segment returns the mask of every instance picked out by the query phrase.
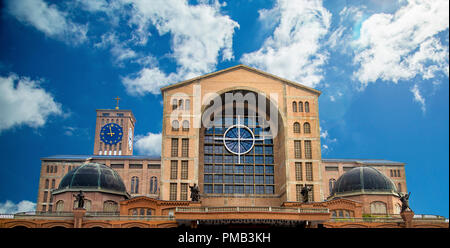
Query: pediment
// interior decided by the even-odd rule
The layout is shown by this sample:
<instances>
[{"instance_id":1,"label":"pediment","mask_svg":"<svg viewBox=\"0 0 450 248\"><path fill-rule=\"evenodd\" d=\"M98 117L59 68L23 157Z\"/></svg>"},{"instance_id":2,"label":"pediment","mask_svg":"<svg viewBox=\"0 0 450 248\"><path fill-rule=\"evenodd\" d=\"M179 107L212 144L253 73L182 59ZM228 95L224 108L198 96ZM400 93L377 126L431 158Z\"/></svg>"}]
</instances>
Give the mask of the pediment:
<instances>
[{"instance_id":1,"label":"pediment","mask_svg":"<svg viewBox=\"0 0 450 248\"><path fill-rule=\"evenodd\" d=\"M313 93L319 95L322 93L317 90L293 81L288 80L260 70L242 64L236 66L227 68L222 70L207 74L187 80L177 83L161 88L162 93L167 90L176 88L184 86L200 81L229 82L240 82L244 83L255 82L271 83L278 82L282 84L288 84L291 86L305 90Z\"/></svg>"}]
</instances>

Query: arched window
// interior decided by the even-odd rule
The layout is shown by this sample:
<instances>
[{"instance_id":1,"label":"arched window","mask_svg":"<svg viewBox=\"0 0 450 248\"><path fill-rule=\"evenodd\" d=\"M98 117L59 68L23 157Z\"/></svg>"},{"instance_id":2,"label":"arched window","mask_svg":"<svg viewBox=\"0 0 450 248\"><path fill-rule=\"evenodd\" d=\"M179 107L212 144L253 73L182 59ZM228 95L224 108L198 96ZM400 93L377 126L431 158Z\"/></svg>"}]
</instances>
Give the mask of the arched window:
<instances>
[{"instance_id":1,"label":"arched window","mask_svg":"<svg viewBox=\"0 0 450 248\"><path fill-rule=\"evenodd\" d=\"M305 104L305 112L310 112L309 106L309 102L306 101Z\"/></svg>"},{"instance_id":2,"label":"arched window","mask_svg":"<svg viewBox=\"0 0 450 248\"><path fill-rule=\"evenodd\" d=\"M400 214L401 210L401 208L400 204L395 204L394 214Z\"/></svg>"},{"instance_id":3,"label":"arched window","mask_svg":"<svg viewBox=\"0 0 450 248\"><path fill-rule=\"evenodd\" d=\"M55 179L52 179L51 189L54 189L55 187Z\"/></svg>"},{"instance_id":4,"label":"arched window","mask_svg":"<svg viewBox=\"0 0 450 248\"><path fill-rule=\"evenodd\" d=\"M57 200L56 207L56 212L60 212L64 211L64 201L60 200L58 202Z\"/></svg>"},{"instance_id":5,"label":"arched window","mask_svg":"<svg viewBox=\"0 0 450 248\"><path fill-rule=\"evenodd\" d=\"M158 189L157 182L157 177L153 176L152 176L150 180L150 189L149 193L152 194L156 194L157 192L157 187Z\"/></svg>"},{"instance_id":6,"label":"arched window","mask_svg":"<svg viewBox=\"0 0 450 248\"><path fill-rule=\"evenodd\" d=\"M299 101L299 112L303 112L303 102Z\"/></svg>"},{"instance_id":7,"label":"arched window","mask_svg":"<svg viewBox=\"0 0 450 248\"><path fill-rule=\"evenodd\" d=\"M185 101L185 110L190 110L190 101L191 100L187 99Z\"/></svg>"},{"instance_id":8,"label":"arched window","mask_svg":"<svg viewBox=\"0 0 450 248\"><path fill-rule=\"evenodd\" d=\"M271 134L272 130L265 127L255 117L261 116L266 116L267 112L258 112L262 110L257 108L260 97L256 94L249 92L239 90L226 93L241 94L246 98L254 94L256 102L244 100L243 104L237 104L239 101L223 104L219 108L225 110L225 115L220 116L208 117L215 125L204 128L204 152L203 156L205 165L203 168L203 194L239 194L272 195L276 193L275 188L277 184L274 170L274 166L277 162L274 157L274 140ZM173 199L185 199L186 191L181 186L177 188L177 184L173 184ZM297 103L292 101L292 111L296 111ZM209 110L212 110L218 106L210 104ZM225 93L219 97L225 99ZM266 124L270 125L269 121L263 120ZM251 141L253 135L255 140ZM264 100L264 105L268 104Z\"/></svg>"},{"instance_id":9,"label":"arched window","mask_svg":"<svg viewBox=\"0 0 450 248\"><path fill-rule=\"evenodd\" d=\"M147 216L151 216L152 214L152 210L151 209L147 209L147 213L146 214Z\"/></svg>"},{"instance_id":10,"label":"arched window","mask_svg":"<svg viewBox=\"0 0 450 248\"><path fill-rule=\"evenodd\" d=\"M310 124L307 122L305 122L303 126L304 130L304 133L307 134L311 133L311 131Z\"/></svg>"},{"instance_id":11,"label":"arched window","mask_svg":"<svg viewBox=\"0 0 450 248\"><path fill-rule=\"evenodd\" d=\"M107 201L105 201L103 205L103 211L106 212L118 212L118 206L117 202L109 200Z\"/></svg>"},{"instance_id":12,"label":"arched window","mask_svg":"<svg viewBox=\"0 0 450 248\"><path fill-rule=\"evenodd\" d=\"M295 122L293 126L293 132L296 133L300 133L300 124L297 122Z\"/></svg>"},{"instance_id":13,"label":"arched window","mask_svg":"<svg viewBox=\"0 0 450 248\"><path fill-rule=\"evenodd\" d=\"M46 168L46 172L49 173L49 165L47 165Z\"/></svg>"},{"instance_id":14,"label":"arched window","mask_svg":"<svg viewBox=\"0 0 450 248\"><path fill-rule=\"evenodd\" d=\"M139 178L135 176L133 178L132 176L131 183L131 193L134 194L138 193L139 191Z\"/></svg>"},{"instance_id":15,"label":"arched window","mask_svg":"<svg viewBox=\"0 0 450 248\"><path fill-rule=\"evenodd\" d=\"M377 202L372 202L370 205L372 215L373 214L387 214L387 210L386 203L379 201L375 201Z\"/></svg>"},{"instance_id":16,"label":"arched window","mask_svg":"<svg viewBox=\"0 0 450 248\"><path fill-rule=\"evenodd\" d=\"M189 131L189 121L185 120L184 120L182 124L182 131Z\"/></svg>"},{"instance_id":17,"label":"arched window","mask_svg":"<svg viewBox=\"0 0 450 248\"><path fill-rule=\"evenodd\" d=\"M177 99L173 99L172 104L172 109L175 110L177 109L177 103L178 103Z\"/></svg>"},{"instance_id":18,"label":"arched window","mask_svg":"<svg viewBox=\"0 0 450 248\"><path fill-rule=\"evenodd\" d=\"M49 187L49 181L47 178L45 181L45 189L48 189Z\"/></svg>"},{"instance_id":19,"label":"arched window","mask_svg":"<svg viewBox=\"0 0 450 248\"><path fill-rule=\"evenodd\" d=\"M297 112L297 104L295 101L293 102L292 103L293 112Z\"/></svg>"},{"instance_id":20,"label":"arched window","mask_svg":"<svg viewBox=\"0 0 450 248\"><path fill-rule=\"evenodd\" d=\"M181 98L179 101L179 109L182 110L184 109L184 102Z\"/></svg>"},{"instance_id":21,"label":"arched window","mask_svg":"<svg viewBox=\"0 0 450 248\"><path fill-rule=\"evenodd\" d=\"M403 192L402 191L401 183L398 183L397 187L397 191L399 192Z\"/></svg>"},{"instance_id":22,"label":"arched window","mask_svg":"<svg viewBox=\"0 0 450 248\"><path fill-rule=\"evenodd\" d=\"M331 193L334 187L336 180L334 179L330 179L329 182L329 193L331 196Z\"/></svg>"},{"instance_id":23,"label":"arched window","mask_svg":"<svg viewBox=\"0 0 450 248\"><path fill-rule=\"evenodd\" d=\"M179 124L178 120L173 120L172 123L172 130L174 131L178 131L179 129Z\"/></svg>"}]
</instances>

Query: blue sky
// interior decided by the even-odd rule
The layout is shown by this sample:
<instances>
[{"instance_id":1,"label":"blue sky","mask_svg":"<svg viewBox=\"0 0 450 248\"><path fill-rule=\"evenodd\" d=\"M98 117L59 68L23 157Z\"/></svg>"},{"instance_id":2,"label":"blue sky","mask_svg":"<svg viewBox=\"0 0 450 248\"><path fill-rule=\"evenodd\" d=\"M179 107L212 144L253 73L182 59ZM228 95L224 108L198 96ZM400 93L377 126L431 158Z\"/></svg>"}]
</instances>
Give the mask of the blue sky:
<instances>
[{"instance_id":1,"label":"blue sky","mask_svg":"<svg viewBox=\"0 0 450 248\"><path fill-rule=\"evenodd\" d=\"M384 0L338 1L187 1L177 0L145 1L123 0L81 0L61 1L39 0L6 0L0 10L0 149L3 163L0 167L0 210L14 211L32 209L36 201L41 157L59 154L93 154L95 109L115 107L114 97L121 96L121 109L132 109L137 119L135 146L135 154L159 155L162 105L159 87L242 63L323 91L319 99L323 158L350 158L383 159L405 162L408 190L412 192L410 201L414 212L448 216L449 122L449 21L448 1L390 1Z\"/></svg>"}]
</instances>

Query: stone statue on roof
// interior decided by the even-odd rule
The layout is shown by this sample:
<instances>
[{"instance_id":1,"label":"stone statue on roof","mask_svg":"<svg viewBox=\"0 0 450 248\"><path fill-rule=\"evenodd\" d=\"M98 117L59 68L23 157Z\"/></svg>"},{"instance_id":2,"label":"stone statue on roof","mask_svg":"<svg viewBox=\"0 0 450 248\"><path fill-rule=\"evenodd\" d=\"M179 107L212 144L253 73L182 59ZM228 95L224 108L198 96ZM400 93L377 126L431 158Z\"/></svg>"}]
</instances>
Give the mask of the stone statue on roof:
<instances>
[{"instance_id":1,"label":"stone statue on roof","mask_svg":"<svg viewBox=\"0 0 450 248\"><path fill-rule=\"evenodd\" d=\"M401 195L403 194L399 193L401 203L402 203L401 209L401 213L407 210L408 210L412 211L409 206L409 198L411 194L411 192L410 192L407 194Z\"/></svg>"},{"instance_id":2,"label":"stone statue on roof","mask_svg":"<svg viewBox=\"0 0 450 248\"><path fill-rule=\"evenodd\" d=\"M84 201L85 197L82 191L80 190L78 194L76 195L74 195L78 203L77 209L78 208L84 208Z\"/></svg>"},{"instance_id":3,"label":"stone statue on roof","mask_svg":"<svg viewBox=\"0 0 450 248\"><path fill-rule=\"evenodd\" d=\"M189 187L191 191L191 200L195 202L198 202L200 198L200 191L198 186L194 183L194 186L189 186Z\"/></svg>"},{"instance_id":4,"label":"stone statue on roof","mask_svg":"<svg viewBox=\"0 0 450 248\"><path fill-rule=\"evenodd\" d=\"M308 186L306 186L302 188L301 193L303 200L304 203L307 203L309 200L309 193L311 190L312 189Z\"/></svg>"}]
</instances>

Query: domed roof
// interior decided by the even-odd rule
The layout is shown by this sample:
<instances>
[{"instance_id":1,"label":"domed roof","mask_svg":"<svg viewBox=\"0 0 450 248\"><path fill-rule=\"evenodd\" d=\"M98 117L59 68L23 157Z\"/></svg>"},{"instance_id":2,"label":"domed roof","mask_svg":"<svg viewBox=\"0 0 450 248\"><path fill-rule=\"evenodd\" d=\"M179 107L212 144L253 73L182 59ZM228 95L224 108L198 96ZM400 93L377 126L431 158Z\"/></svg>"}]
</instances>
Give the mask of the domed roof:
<instances>
[{"instance_id":1,"label":"domed roof","mask_svg":"<svg viewBox=\"0 0 450 248\"><path fill-rule=\"evenodd\" d=\"M88 191L99 191L103 192L123 195L127 196L126 188L122 180L116 171L105 165L96 163L85 163L79 167L70 171L64 176L59 185L57 192L62 191L70 190L71 191L79 190Z\"/></svg>"},{"instance_id":2,"label":"domed roof","mask_svg":"<svg viewBox=\"0 0 450 248\"><path fill-rule=\"evenodd\" d=\"M391 180L379 171L371 167L365 167L357 167L350 170L345 173L336 181L331 193L331 196L335 196L345 194L351 194L358 193L362 194L371 193L378 193L382 192L391 193L396 193L397 191L395 186Z\"/></svg>"}]
</instances>

